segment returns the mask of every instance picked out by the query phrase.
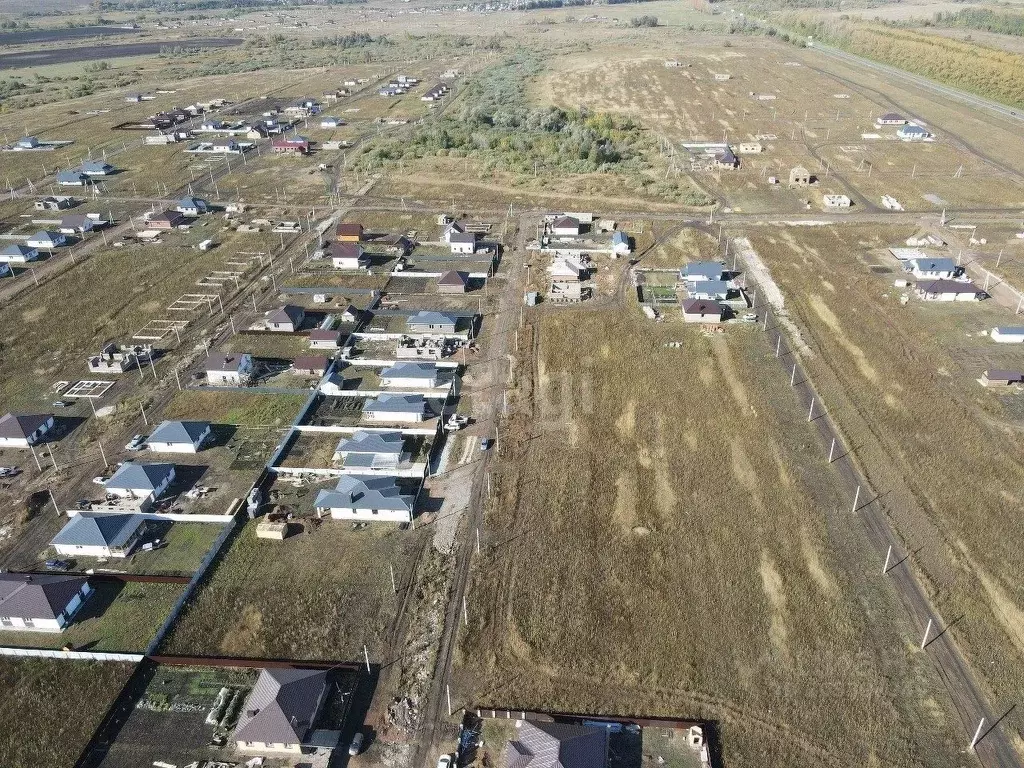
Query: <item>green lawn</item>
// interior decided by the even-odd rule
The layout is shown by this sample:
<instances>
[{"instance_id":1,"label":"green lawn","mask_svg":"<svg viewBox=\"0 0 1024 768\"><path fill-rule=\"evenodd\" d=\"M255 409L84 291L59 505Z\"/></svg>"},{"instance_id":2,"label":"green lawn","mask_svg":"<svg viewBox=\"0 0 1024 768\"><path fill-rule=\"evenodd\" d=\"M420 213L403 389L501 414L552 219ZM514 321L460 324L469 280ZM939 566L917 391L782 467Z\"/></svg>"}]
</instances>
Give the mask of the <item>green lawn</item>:
<instances>
[{"instance_id":1,"label":"green lawn","mask_svg":"<svg viewBox=\"0 0 1024 768\"><path fill-rule=\"evenodd\" d=\"M244 392L232 392L187 390L177 394L164 411L164 419L204 419L219 423L245 427L289 426L307 399L304 395L251 394Z\"/></svg>"},{"instance_id":2,"label":"green lawn","mask_svg":"<svg viewBox=\"0 0 1024 768\"><path fill-rule=\"evenodd\" d=\"M126 559L109 559L104 562L97 558L74 556L75 571L95 569L137 574L189 576L194 572L222 530L222 526L217 524L176 522L172 523L150 522L152 532L145 537L144 541L151 541L156 537L166 542L166 546L148 552L137 549Z\"/></svg>"}]
</instances>

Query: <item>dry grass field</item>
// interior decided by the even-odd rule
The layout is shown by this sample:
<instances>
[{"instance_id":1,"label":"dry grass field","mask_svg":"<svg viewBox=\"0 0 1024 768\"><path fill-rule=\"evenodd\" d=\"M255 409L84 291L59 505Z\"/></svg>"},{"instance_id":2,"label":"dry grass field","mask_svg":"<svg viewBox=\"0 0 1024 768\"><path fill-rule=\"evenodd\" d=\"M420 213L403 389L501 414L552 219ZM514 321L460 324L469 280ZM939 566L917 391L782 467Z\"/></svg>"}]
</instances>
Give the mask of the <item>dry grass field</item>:
<instances>
[{"instance_id":1,"label":"dry grass field","mask_svg":"<svg viewBox=\"0 0 1024 768\"><path fill-rule=\"evenodd\" d=\"M810 345L804 364L877 490L884 495L884 505L925 580L935 606L950 622L960 617L954 637L989 688L995 709L1005 710L1020 695L1020 670L1024 657L1024 565L1015 537L1023 480L1020 394L997 395L975 382L985 368L1024 368L1024 351L1017 345L995 344L983 334L996 325L1014 325L1013 314L990 301L979 304L926 304L915 300L901 308L891 275L872 274L871 267L884 264L883 246L906 236L906 230L871 228L776 229L752 234L751 241L785 294L787 309ZM1016 710L1008 718L1010 727L1022 727Z\"/></svg>"},{"instance_id":2,"label":"dry grass field","mask_svg":"<svg viewBox=\"0 0 1024 768\"><path fill-rule=\"evenodd\" d=\"M537 365L519 359L514 414L506 426L495 496L487 515L486 555L477 563L468 592L470 627L461 636L453 697L486 706L706 718L719 723L726 766L970 765L971 759L959 754L958 726L928 659L916 651L902 612L874 568L875 557L828 469L824 453L758 329L735 326L712 336L673 317L660 324L647 323L633 307L613 315L584 311L543 312L535 318Z\"/></svg>"},{"instance_id":3,"label":"dry grass field","mask_svg":"<svg viewBox=\"0 0 1024 768\"><path fill-rule=\"evenodd\" d=\"M0 658L0 701L7 715L4 729L0 729L0 764L25 768L70 768L80 756L105 714L131 675L133 665L121 663Z\"/></svg>"}]
</instances>

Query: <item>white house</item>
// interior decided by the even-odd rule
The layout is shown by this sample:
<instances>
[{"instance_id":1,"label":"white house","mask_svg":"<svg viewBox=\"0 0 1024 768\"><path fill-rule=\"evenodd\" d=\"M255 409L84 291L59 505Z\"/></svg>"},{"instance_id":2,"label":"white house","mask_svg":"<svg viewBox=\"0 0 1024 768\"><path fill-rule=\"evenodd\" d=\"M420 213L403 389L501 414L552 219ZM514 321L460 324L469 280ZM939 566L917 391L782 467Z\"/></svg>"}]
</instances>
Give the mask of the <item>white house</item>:
<instances>
[{"instance_id":1,"label":"white house","mask_svg":"<svg viewBox=\"0 0 1024 768\"><path fill-rule=\"evenodd\" d=\"M908 263L911 273L919 279L950 279L956 276L959 270L955 262L949 258L925 258L912 258Z\"/></svg>"},{"instance_id":2,"label":"white house","mask_svg":"<svg viewBox=\"0 0 1024 768\"><path fill-rule=\"evenodd\" d=\"M202 199L190 196L187 196L178 201L175 210L187 216L196 217L209 211L209 203Z\"/></svg>"},{"instance_id":3,"label":"white house","mask_svg":"<svg viewBox=\"0 0 1024 768\"><path fill-rule=\"evenodd\" d=\"M31 248L40 249L54 249L65 245L67 241L66 236L60 232L40 231L33 235L26 241L26 245Z\"/></svg>"},{"instance_id":4,"label":"white house","mask_svg":"<svg viewBox=\"0 0 1024 768\"><path fill-rule=\"evenodd\" d=\"M368 422L385 423L415 423L424 421L427 417L427 404L423 396L419 394L389 394L385 393L365 403L362 412L363 420Z\"/></svg>"},{"instance_id":5,"label":"white house","mask_svg":"<svg viewBox=\"0 0 1024 768\"><path fill-rule=\"evenodd\" d=\"M571 216L561 216L553 222L551 229L554 236L559 237L574 237L580 234L580 220Z\"/></svg>"},{"instance_id":6,"label":"white house","mask_svg":"<svg viewBox=\"0 0 1024 768\"><path fill-rule=\"evenodd\" d=\"M332 242L328 247L328 254L332 261L333 268L345 270L357 270L366 269L370 264L370 260L360 245L354 242Z\"/></svg>"},{"instance_id":7,"label":"white house","mask_svg":"<svg viewBox=\"0 0 1024 768\"><path fill-rule=\"evenodd\" d=\"M915 291L920 298L931 301L975 301L983 299L984 293L971 283L945 279L919 282L915 286Z\"/></svg>"},{"instance_id":8,"label":"white house","mask_svg":"<svg viewBox=\"0 0 1024 768\"><path fill-rule=\"evenodd\" d=\"M0 630L51 632L62 632L71 622L72 618L93 591L86 577L51 574L26 574L0 573Z\"/></svg>"},{"instance_id":9,"label":"white house","mask_svg":"<svg viewBox=\"0 0 1024 768\"><path fill-rule=\"evenodd\" d=\"M320 124L321 128L330 129L334 129L345 125L344 121L339 118L331 116L326 116L321 119Z\"/></svg>"},{"instance_id":10,"label":"white house","mask_svg":"<svg viewBox=\"0 0 1024 768\"><path fill-rule=\"evenodd\" d=\"M406 454L404 450L404 439L400 431L370 432L358 429L352 436L341 440L337 446L333 458L334 462L342 462L346 470L359 471L369 471L385 469L395 469Z\"/></svg>"},{"instance_id":11,"label":"white house","mask_svg":"<svg viewBox=\"0 0 1024 768\"><path fill-rule=\"evenodd\" d=\"M384 387L417 388L435 388L441 385L438 368L435 363L429 362L418 363L414 362L406 362L397 364L383 370L380 375L380 384Z\"/></svg>"},{"instance_id":12,"label":"white house","mask_svg":"<svg viewBox=\"0 0 1024 768\"><path fill-rule=\"evenodd\" d=\"M11 244L0 250L0 262L11 264L23 264L37 259L39 255L38 249L30 246L19 244Z\"/></svg>"},{"instance_id":13,"label":"white house","mask_svg":"<svg viewBox=\"0 0 1024 768\"><path fill-rule=\"evenodd\" d=\"M722 321L724 314L724 308L719 303L712 301L693 299L688 299L683 302L682 307L684 322L707 323L718 323Z\"/></svg>"},{"instance_id":14,"label":"white house","mask_svg":"<svg viewBox=\"0 0 1024 768\"><path fill-rule=\"evenodd\" d=\"M146 530L144 516L136 514L111 514L105 513L95 514L82 512L76 515L51 539L50 543L58 554L68 556L79 556L113 558L123 558L128 556L139 543Z\"/></svg>"},{"instance_id":15,"label":"white house","mask_svg":"<svg viewBox=\"0 0 1024 768\"><path fill-rule=\"evenodd\" d=\"M471 255L475 253L476 247L476 235L472 233L453 232L449 237L448 242L452 255Z\"/></svg>"},{"instance_id":16,"label":"white house","mask_svg":"<svg viewBox=\"0 0 1024 768\"><path fill-rule=\"evenodd\" d=\"M140 463L130 462L121 465L118 469L104 484L106 493L126 499L138 501L141 509L158 499L167 490L175 476L175 468L173 464L159 463Z\"/></svg>"},{"instance_id":17,"label":"white house","mask_svg":"<svg viewBox=\"0 0 1024 768\"><path fill-rule=\"evenodd\" d=\"M54 417L50 414L24 414L8 413L0 419L0 448L27 448L37 443L54 425Z\"/></svg>"},{"instance_id":18,"label":"white house","mask_svg":"<svg viewBox=\"0 0 1024 768\"><path fill-rule=\"evenodd\" d=\"M903 141L922 141L932 138L932 134L923 127L913 124L908 123L897 130L897 137Z\"/></svg>"},{"instance_id":19,"label":"white house","mask_svg":"<svg viewBox=\"0 0 1024 768\"><path fill-rule=\"evenodd\" d=\"M323 746L310 737L316 733L313 728L317 715L328 694L328 671L323 669L314 670L284 667L263 669L240 712L233 738L239 750L284 755L301 756L304 745L312 749Z\"/></svg>"},{"instance_id":20,"label":"white house","mask_svg":"<svg viewBox=\"0 0 1024 768\"><path fill-rule=\"evenodd\" d=\"M896 113L887 113L880 116L876 121L876 125L880 126L884 126L888 125L893 126L901 126L907 124L907 119L904 117Z\"/></svg>"},{"instance_id":21,"label":"white house","mask_svg":"<svg viewBox=\"0 0 1024 768\"><path fill-rule=\"evenodd\" d=\"M628 256L631 252L631 248L629 238L627 234L621 231L617 231L612 234L612 241L611 239L613 253L617 256Z\"/></svg>"},{"instance_id":22,"label":"white house","mask_svg":"<svg viewBox=\"0 0 1024 768\"><path fill-rule=\"evenodd\" d=\"M1024 343L1024 327L996 327L991 330L990 337L994 341L1001 343Z\"/></svg>"},{"instance_id":23,"label":"white house","mask_svg":"<svg viewBox=\"0 0 1024 768\"><path fill-rule=\"evenodd\" d=\"M207 360L205 368L207 381L210 385L239 386L250 381L254 373L254 362L252 356L246 353L220 352L211 352Z\"/></svg>"},{"instance_id":24,"label":"white house","mask_svg":"<svg viewBox=\"0 0 1024 768\"><path fill-rule=\"evenodd\" d=\"M328 514L334 519L407 523L412 521L415 496L404 493L393 476L374 476L342 475L334 490L320 490L314 504L319 517Z\"/></svg>"},{"instance_id":25,"label":"white house","mask_svg":"<svg viewBox=\"0 0 1024 768\"><path fill-rule=\"evenodd\" d=\"M212 429L210 422L200 421L163 421L152 433L145 443L150 450L156 452L183 453L195 453L199 452L204 442L210 437Z\"/></svg>"}]
</instances>

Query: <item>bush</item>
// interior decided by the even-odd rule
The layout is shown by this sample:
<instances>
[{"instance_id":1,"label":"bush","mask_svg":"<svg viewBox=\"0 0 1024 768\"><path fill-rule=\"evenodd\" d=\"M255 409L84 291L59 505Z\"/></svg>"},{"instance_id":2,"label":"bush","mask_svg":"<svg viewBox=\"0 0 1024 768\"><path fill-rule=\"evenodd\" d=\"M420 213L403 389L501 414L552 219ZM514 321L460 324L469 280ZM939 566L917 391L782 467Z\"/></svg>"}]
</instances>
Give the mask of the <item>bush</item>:
<instances>
[{"instance_id":1,"label":"bush","mask_svg":"<svg viewBox=\"0 0 1024 768\"><path fill-rule=\"evenodd\" d=\"M644 15L637 17L633 17L630 21L630 26L636 28L651 28L659 26L659 22L658 17L651 15Z\"/></svg>"}]
</instances>

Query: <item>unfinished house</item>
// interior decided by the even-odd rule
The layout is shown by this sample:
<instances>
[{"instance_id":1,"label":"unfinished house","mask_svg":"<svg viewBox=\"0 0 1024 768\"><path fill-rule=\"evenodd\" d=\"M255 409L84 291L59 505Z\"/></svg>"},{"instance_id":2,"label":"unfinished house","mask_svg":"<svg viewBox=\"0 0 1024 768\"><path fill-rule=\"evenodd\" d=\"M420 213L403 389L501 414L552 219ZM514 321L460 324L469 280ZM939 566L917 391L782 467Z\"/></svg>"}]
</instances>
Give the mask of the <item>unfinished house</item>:
<instances>
[{"instance_id":1,"label":"unfinished house","mask_svg":"<svg viewBox=\"0 0 1024 768\"><path fill-rule=\"evenodd\" d=\"M585 286L577 280L570 280L556 279L551 281L548 296L549 301L564 303L577 303L582 301L590 296L590 288Z\"/></svg>"},{"instance_id":2,"label":"unfinished house","mask_svg":"<svg viewBox=\"0 0 1024 768\"><path fill-rule=\"evenodd\" d=\"M792 168L789 174L789 186L794 187L805 187L810 185L812 181L812 177L809 171L804 166L797 166Z\"/></svg>"},{"instance_id":3,"label":"unfinished house","mask_svg":"<svg viewBox=\"0 0 1024 768\"><path fill-rule=\"evenodd\" d=\"M396 360L422 359L439 360L443 357L445 349L445 343L441 340L426 338L416 338L403 336L397 343L396 352Z\"/></svg>"},{"instance_id":4,"label":"unfinished house","mask_svg":"<svg viewBox=\"0 0 1024 768\"><path fill-rule=\"evenodd\" d=\"M148 362L152 348L139 346L121 347L114 343L109 343L101 350L100 354L89 357L87 362L90 373L109 375L120 375L133 368L140 370L143 364Z\"/></svg>"}]
</instances>

